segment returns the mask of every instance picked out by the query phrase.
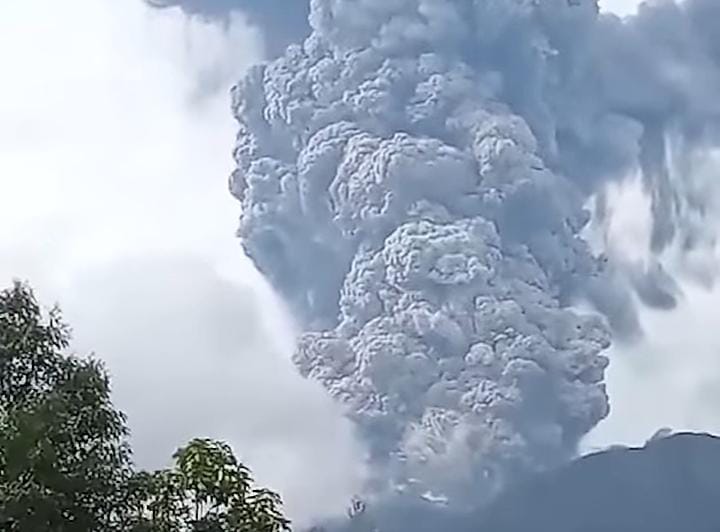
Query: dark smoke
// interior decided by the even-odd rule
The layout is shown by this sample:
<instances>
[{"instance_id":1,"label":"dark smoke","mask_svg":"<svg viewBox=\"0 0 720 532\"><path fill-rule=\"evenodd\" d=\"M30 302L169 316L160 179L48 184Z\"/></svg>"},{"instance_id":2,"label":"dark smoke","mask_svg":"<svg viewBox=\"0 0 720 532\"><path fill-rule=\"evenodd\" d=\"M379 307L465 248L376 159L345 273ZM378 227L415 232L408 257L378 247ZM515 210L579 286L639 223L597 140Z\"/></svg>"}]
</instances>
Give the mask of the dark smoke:
<instances>
[{"instance_id":1,"label":"dark smoke","mask_svg":"<svg viewBox=\"0 0 720 532\"><path fill-rule=\"evenodd\" d=\"M308 0L145 0L149 5L160 8L178 6L190 16L202 16L219 20L226 20L233 12L240 12L248 18L249 23L261 29L264 37L265 48L268 54L273 57L282 53L287 45L293 42L297 42L306 36L310 30L307 21L309 11Z\"/></svg>"},{"instance_id":2,"label":"dark smoke","mask_svg":"<svg viewBox=\"0 0 720 532\"><path fill-rule=\"evenodd\" d=\"M372 446L377 472L375 490L409 494L459 507L482 499L516 475L558 463L572 455L580 438L609 412L603 380L611 329L628 335L638 327L629 292L632 286L646 301L666 309L674 304L673 281L655 264L622 277L603 257L594 256L581 234L589 219L585 201L634 170L641 171L653 206L653 249L656 253L679 241L689 249L706 241L702 221L707 205L692 181L692 157L671 160L672 147L681 143L689 155L717 142L720 113L720 34L710 20L720 20L720 4L714 0L689 0L680 6L668 1L645 7L629 21L601 15L592 0L311 0L311 36L272 63L256 67L233 91L233 106L239 129L231 191L243 204L240 234L247 252L294 309L306 328L294 359L304 375L322 382L334 397L345 404ZM579 314L573 304L587 299L604 317Z\"/></svg>"}]
</instances>

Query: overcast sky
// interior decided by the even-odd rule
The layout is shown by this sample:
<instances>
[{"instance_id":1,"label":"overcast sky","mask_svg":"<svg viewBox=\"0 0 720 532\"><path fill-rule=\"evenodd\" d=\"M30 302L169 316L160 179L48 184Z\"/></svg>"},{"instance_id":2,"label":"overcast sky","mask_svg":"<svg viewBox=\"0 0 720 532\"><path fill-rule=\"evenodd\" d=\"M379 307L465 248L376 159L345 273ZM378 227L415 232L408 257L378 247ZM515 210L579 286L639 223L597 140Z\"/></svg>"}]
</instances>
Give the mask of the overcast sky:
<instances>
[{"instance_id":1,"label":"overcast sky","mask_svg":"<svg viewBox=\"0 0 720 532\"><path fill-rule=\"evenodd\" d=\"M600 6L602 10L609 12L615 13L621 16L631 15L637 11L638 5L642 3L642 0L600 0Z\"/></svg>"},{"instance_id":2,"label":"overcast sky","mask_svg":"<svg viewBox=\"0 0 720 532\"><path fill-rule=\"evenodd\" d=\"M720 333L717 326L718 309L720 305L720 287L716 281L720 258L717 249L699 249L694 253L680 252L671 248L662 258L665 267L679 282L682 293L677 308L671 311L655 310L641 307L640 319L645 335L641 341L630 343L615 342L609 352L611 362L606 375L611 406L611 415L586 437L583 450L592 450L612 444L642 444L661 427L683 430L705 431L720 434ZM606 228L610 245L609 254L616 259L628 261L644 261L649 258L643 254L650 248L651 228L650 203L638 176L629 176L624 183L610 187L610 222ZM720 151L711 151L703 155L703 164L698 166L696 179L716 184L720 165ZM706 223L715 227L715 236L720 229L720 212L707 213ZM717 194L717 184L708 190Z\"/></svg>"},{"instance_id":3,"label":"overcast sky","mask_svg":"<svg viewBox=\"0 0 720 532\"><path fill-rule=\"evenodd\" d=\"M321 388L298 377L289 360L294 334L291 320L246 259L233 235L239 209L226 190L234 132L226 90L248 65L262 57L260 38L237 17L224 30L184 16L176 9L153 11L138 0L24 0L0 3L0 201L0 281L5 286L14 277L30 280L45 303L60 302L75 331L75 348L82 352L95 351L107 361L114 378L116 403L128 413L140 465L160 466L178 445L193 436L227 437L261 480L284 493L291 516L301 519L344 510L345 503L361 484L363 452L349 426ZM591 438L589 445L642 440L660 424L679 428L720 429L720 420L714 407L720 376L720 336L714 323L720 293L688 282L685 299L674 313L642 313L649 339L631 350L615 346L609 376L613 415ZM606 0L604 7L625 15L634 12L637 1Z\"/></svg>"},{"instance_id":4,"label":"overcast sky","mask_svg":"<svg viewBox=\"0 0 720 532\"><path fill-rule=\"evenodd\" d=\"M177 10L154 11L138 0L27 0L0 3L0 184L0 281L5 287L14 276L32 282L44 303L59 302L75 332L75 348L81 352L96 351L110 366L118 405L128 413L139 464L161 467L178 446L195 435L228 438L261 480L284 493L291 516L301 519L327 512L342 512L359 485L363 457L342 414L319 386L299 378L290 362L294 328L246 258L234 236L239 208L227 191L234 131L227 94L228 86L251 63L261 58L257 36L236 18L225 31L182 16Z\"/></svg>"}]
</instances>

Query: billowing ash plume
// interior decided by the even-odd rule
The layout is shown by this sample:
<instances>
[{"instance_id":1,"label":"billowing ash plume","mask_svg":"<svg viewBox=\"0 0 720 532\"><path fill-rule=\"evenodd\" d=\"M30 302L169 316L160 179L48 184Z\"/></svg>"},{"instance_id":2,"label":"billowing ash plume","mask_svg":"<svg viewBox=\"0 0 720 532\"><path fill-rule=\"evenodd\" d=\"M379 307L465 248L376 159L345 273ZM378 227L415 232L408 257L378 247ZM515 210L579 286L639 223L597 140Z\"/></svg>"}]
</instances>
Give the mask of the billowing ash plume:
<instances>
[{"instance_id":1,"label":"billowing ash plume","mask_svg":"<svg viewBox=\"0 0 720 532\"><path fill-rule=\"evenodd\" d=\"M693 147L715 140L720 43L709 17L719 14L716 0L688 1L683 8L665 1L630 22L600 16L592 0L312 0L310 18L313 34L272 63L256 67L233 91L233 108L240 127L230 188L243 205L240 233L245 249L306 324L294 359L304 375L322 382L346 406L371 445L379 486L458 504L476 500L500 486L508 476L553 464L572 454L580 437L609 412L603 381L610 326L621 332L636 327L629 297L580 235L590 218L582 205L609 179L618 179L636 165L642 169L653 197L656 249L660 250L688 225L691 214L702 211L667 173L667 139L681 139ZM672 303L654 280L666 278L656 269L635 284L667 306ZM580 314L570 306L579 299L589 300L608 319Z\"/></svg>"},{"instance_id":2,"label":"billowing ash plume","mask_svg":"<svg viewBox=\"0 0 720 532\"><path fill-rule=\"evenodd\" d=\"M149 5L160 8L178 6L191 16L198 15L223 20L235 12L240 12L248 18L249 23L260 28L263 32L265 47L268 53L272 56L280 54L288 44L299 41L310 32L307 23L308 11L308 0L153 0L145 0Z\"/></svg>"}]
</instances>

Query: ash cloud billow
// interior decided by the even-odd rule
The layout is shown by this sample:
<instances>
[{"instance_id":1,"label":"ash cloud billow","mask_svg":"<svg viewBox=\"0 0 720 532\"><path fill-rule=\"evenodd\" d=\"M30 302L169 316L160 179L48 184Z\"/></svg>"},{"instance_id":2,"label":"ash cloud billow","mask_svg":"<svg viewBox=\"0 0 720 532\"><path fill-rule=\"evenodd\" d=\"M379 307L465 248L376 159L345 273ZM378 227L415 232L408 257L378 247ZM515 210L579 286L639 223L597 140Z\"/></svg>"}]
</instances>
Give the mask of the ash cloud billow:
<instances>
[{"instance_id":1,"label":"ash cloud billow","mask_svg":"<svg viewBox=\"0 0 720 532\"><path fill-rule=\"evenodd\" d=\"M273 56L279 55L289 43L298 41L309 33L307 18L309 9L307 0L284 0L280 1L262 0L144 0L151 6L161 8L177 6L190 16L201 16L226 21L231 14L239 12L246 16L249 23L262 30L264 37L264 42L267 53Z\"/></svg>"},{"instance_id":2,"label":"ash cloud billow","mask_svg":"<svg viewBox=\"0 0 720 532\"><path fill-rule=\"evenodd\" d=\"M231 190L243 205L239 235L248 254L292 307L305 327L294 358L302 374L319 381L345 406L369 442L376 473L372 490L398 492L462 507L477 503L505 484L510 477L554 465L574 455L579 439L609 413L603 381L611 332L628 333L638 327L626 281L604 257L595 256L582 236L590 216L583 206L609 182L639 170L652 199L655 253L681 238L688 248L699 241L704 199L694 194L693 182L675 178L668 147L681 141L691 152L717 141L720 43L709 22L720 6L712 1L662 2L626 22L601 14L592 0L403 0L381 3L370 0L311 0L311 35L272 63L255 67L233 90L233 109L239 128ZM652 264L646 277L634 270L632 284L668 308L667 278ZM589 300L596 313L580 313L573 304Z\"/></svg>"}]
</instances>

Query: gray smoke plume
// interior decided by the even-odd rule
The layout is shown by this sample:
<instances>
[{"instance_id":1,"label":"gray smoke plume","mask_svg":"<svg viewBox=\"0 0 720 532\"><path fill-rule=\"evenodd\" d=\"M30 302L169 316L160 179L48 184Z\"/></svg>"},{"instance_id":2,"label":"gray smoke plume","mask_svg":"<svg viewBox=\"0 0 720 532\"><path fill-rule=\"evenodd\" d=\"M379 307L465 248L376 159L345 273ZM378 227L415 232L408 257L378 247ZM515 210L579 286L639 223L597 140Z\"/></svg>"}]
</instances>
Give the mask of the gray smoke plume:
<instances>
[{"instance_id":1,"label":"gray smoke plume","mask_svg":"<svg viewBox=\"0 0 720 532\"><path fill-rule=\"evenodd\" d=\"M653 200L655 251L682 237L692 246L702 225L703 197L692 196L692 182L671 177L667 144L681 141L692 151L719 140L720 38L711 21L720 19L720 4L714 0L689 0L681 6L666 1L645 8L629 22L600 14L593 0L311 0L311 36L270 64L258 66L233 89L233 110L239 126L231 191L242 203L240 235L247 252L306 325L294 359L303 374L321 382L348 410L370 443L377 472L377 490L389 489L459 506L481 500L514 475L555 464L573 454L579 439L609 412L603 379L611 328L625 334L637 328L630 294L603 257L594 256L581 234L590 216L582 205L610 179L620 179L635 166L641 170ZM653 265L647 272L632 272L640 296L662 307L672 306L673 293L663 272ZM572 305L588 300L600 314L580 314Z\"/></svg>"},{"instance_id":2,"label":"gray smoke plume","mask_svg":"<svg viewBox=\"0 0 720 532\"><path fill-rule=\"evenodd\" d=\"M297 42L309 33L309 27L307 21L309 9L308 0L144 0L151 6L161 8L178 6L189 15L207 17L222 20L226 20L228 16L235 12L240 12L246 16L249 23L260 28L263 34L266 51L271 56L276 56L283 52L286 46L293 42Z\"/></svg>"}]
</instances>

